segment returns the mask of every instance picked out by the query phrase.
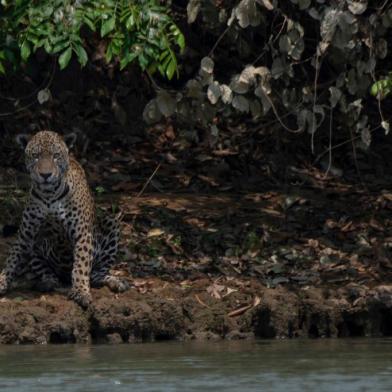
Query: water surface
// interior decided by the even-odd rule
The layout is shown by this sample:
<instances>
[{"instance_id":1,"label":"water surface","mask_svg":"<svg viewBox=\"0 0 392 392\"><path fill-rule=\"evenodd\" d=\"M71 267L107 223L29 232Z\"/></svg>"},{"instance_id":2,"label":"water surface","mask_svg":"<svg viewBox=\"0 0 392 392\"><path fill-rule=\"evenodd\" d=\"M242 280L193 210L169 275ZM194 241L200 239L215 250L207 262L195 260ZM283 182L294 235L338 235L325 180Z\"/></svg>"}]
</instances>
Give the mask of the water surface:
<instances>
[{"instance_id":1,"label":"water surface","mask_svg":"<svg viewBox=\"0 0 392 392\"><path fill-rule=\"evenodd\" d=\"M42 346L0 346L0 392L76 392L112 392L135 391L139 392L200 391L274 391L291 392L318 391L339 392L392 391L392 339L353 339L349 340L306 340L208 343L181 343L175 342L111 346L103 345L90 346L74 345Z\"/></svg>"}]
</instances>

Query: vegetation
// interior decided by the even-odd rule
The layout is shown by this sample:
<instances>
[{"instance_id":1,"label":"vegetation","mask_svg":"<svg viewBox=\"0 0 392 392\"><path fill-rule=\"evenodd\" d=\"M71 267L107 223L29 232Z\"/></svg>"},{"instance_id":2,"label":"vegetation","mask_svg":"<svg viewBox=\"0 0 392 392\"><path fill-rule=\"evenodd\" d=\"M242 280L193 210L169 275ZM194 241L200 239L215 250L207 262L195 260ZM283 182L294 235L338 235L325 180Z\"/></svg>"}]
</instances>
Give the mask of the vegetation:
<instances>
[{"instance_id":1,"label":"vegetation","mask_svg":"<svg viewBox=\"0 0 392 392\"><path fill-rule=\"evenodd\" d=\"M371 91L372 95L381 98L379 99L384 98L390 94L392 90L392 75L390 72L389 74L386 78L375 82L372 86Z\"/></svg>"},{"instance_id":2,"label":"vegetation","mask_svg":"<svg viewBox=\"0 0 392 392\"><path fill-rule=\"evenodd\" d=\"M20 0L16 1L2 1L0 8L0 72L5 73L5 64L9 63L16 67L21 62L26 62L37 49L43 48L48 54L57 55L60 68L65 69L74 54L83 67L87 64L86 38L89 33L97 33L106 44L105 53L106 61L118 60L122 69L136 60L141 68L153 73L157 70L171 80L178 67L174 47L177 46L183 51L185 44L184 37L169 15L168 6L162 6L155 0L132 1L124 0L84 1L42 0L37 2L29 0Z\"/></svg>"},{"instance_id":3,"label":"vegetation","mask_svg":"<svg viewBox=\"0 0 392 392\"><path fill-rule=\"evenodd\" d=\"M280 128L292 133L310 135L311 153L317 152L316 141L322 149L325 142L330 143L332 138L340 139L339 133L351 132L344 138L356 139L356 146L366 149L370 145L372 131L379 125L389 132L389 122L382 113L381 106L376 110L377 124L369 122L373 113L363 110L369 101L371 85L373 94L382 87L383 97L389 92L390 80L376 81L385 75L385 68L390 69L388 58L392 20L392 9L388 2L346 1L336 3L323 1L295 0L280 3L267 0L242 0L238 2L224 1L219 8L212 3L193 0L188 3L188 22L197 24L217 37L215 43L205 52L197 76L188 80L181 101L172 96L171 105L166 104L170 97L163 91L165 105L160 104L159 96L148 105L155 110L145 111L146 120L156 121L160 114L177 116L178 120L189 121L190 117L196 124L209 128L212 136L219 135L219 126L212 120L217 117L234 118L236 113L253 120L269 123L272 118L278 121Z\"/></svg>"},{"instance_id":4,"label":"vegetation","mask_svg":"<svg viewBox=\"0 0 392 392\"><path fill-rule=\"evenodd\" d=\"M205 129L212 139L219 141L221 129L225 122L240 118L255 122L268 123L276 120L279 127L291 133L310 136L310 150L313 155L335 140L355 139L357 147L366 149L370 145L373 131L379 127L389 132L389 119L384 116L381 105L375 106L376 124L372 114L364 110L372 93L379 101L389 95L392 83L385 70L391 69L388 59L392 14L392 9L388 2L379 1L373 2L348 0L341 2L298 0L283 2L267 0L213 1L189 0L185 13L181 2L152 0L133 1L127 0L8 1L2 0L0 8L0 72L27 62L39 49L57 57L60 68L65 69L74 55L84 67L96 50L109 63L119 64L120 71L135 61L152 76L156 71L169 80L175 75L182 81L173 88L165 83L159 88L154 84L157 94L144 109L144 120L148 123L155 123L166 117L175 118L178 124ZM185 48L185 39L177 24L181 25L189 38L188 47L179 66L177 57Z\"/></svg>"}]
</instances>

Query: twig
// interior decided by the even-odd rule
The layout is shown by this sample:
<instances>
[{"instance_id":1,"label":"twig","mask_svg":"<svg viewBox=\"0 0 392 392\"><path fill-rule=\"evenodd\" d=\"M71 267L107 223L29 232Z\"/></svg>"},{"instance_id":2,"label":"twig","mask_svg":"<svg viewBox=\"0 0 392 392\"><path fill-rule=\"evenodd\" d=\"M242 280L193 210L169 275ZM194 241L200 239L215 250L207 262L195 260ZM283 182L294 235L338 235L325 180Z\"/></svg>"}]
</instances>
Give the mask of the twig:
<instances>
[{"instance_id":1,"label":"twig","mask_svg":"<svg viewBox=\"0 0 392 392\"><path fill-rule=\"evenodd\" d=\"M287 17L284 15L283 14L284 20L280 29L278 33L272 41L272 34L268 42L268 44L272 44L271 45L278 39L282 32L287 22ZM252 65L253 65L259 61L265 54L267 51L265 48L258 57L253 61Z\"/></svg>"},{"instance_id":2,"label":"twig","mask_svg":"<svg viewBox=\"0 0 392 392\"><path fill-rule=\"evenodd\" d=\"M325 154L329 153L329 149L334 150L345 145L354 141L361 138L361 135L359 135L337 144L325 150L317 156L313 162L313 164L318 162ZM368 131L371 133L372 133L382 127L379 125L375 127L372 129ZM392 117L391 117L387 119L389 120L388 121L392 119Z\"/></svg>"},{"instance_id":3,"label":"twig","mask_svg":"<svg viewBox=\"0 0 392 392\"><path fill-rule=\"evenodd\" d=\"M147 180L143 186L141 190L137 195L136 197L138 198L142 195L149 184L152 180L155 175L158 171L162 164L162 160L157 166L154 171L151 175Z\"/></svg>"},{"instance_id":4,"label":"twig","mask_svg":"<svg viewBox=\"0 0 392 392\"><path fill-rule=\"evenodd\" d=\"M316 129L316 119L315 108L317 100L317 83L319 75L319 71L321 66L320 57L318 53L316 51L316 62L315 67L316 69L314 81L314 92L313 97L312 118L312 123L311 144L311 149L312 155L314 152L314 140Z\"/></svg>"},{"instance_id":5,"label":"twig","mask_svg":"<svg viewBox=\"0 0 392 392\"><path fill-rule=\"evenodd\" d=\"M275 119L263 124L259 124L251 129L249 130L253 133L258 132L263 129L266 129L280 121L276 119ZM303 103L303 100L300 101L292 110L280 116L281 119L285 118L297 112L297 109L300 108ZM248 142L243 142L246 143Z\"/></svg>"},{"instance_id":6,"label":"twig","mask_svg":"<svg viewBox=\"0 0 392 392\"><path fill-rule=\"evenodd\" d=\"M20 108L13 110L15 111L0 113L0 117L4 117L16 114L27 109L36 103L36 99L28 104L27 104ZM55 72L56 66L55 68L56 62L56 60L54 60L50 77L46 85L43 85L40 89L40 90L48 88L51 84L52 84ZM31 96L36 93L37 89L32 93L29 95Z\"/></svg>"},{"instance_id":7,"label":"twig","mask_svg":"<svg viewBox=\"0 0 392 392\"><path fill-rule=\"evenodd\" d=\"M233 24L234 23L232 23L225 29L219 37L210 51L208 55L208 57L212 57L211 56L223 38L227 33L230 29Z\"/></svg>"},{"instance_id":8,"label":"twig","mask_svg":"<svg viewBox=\"0 0 392 392\"><path fill-rule=\"evenodd\" d=\"M384 4L380 7L379 7L377 12L380 14L385 6L385 5L389 3L390 0L385 0Z\"/></svg>"},{"instance_id":9,"label":"twig","mask_svg":"<svg viewBox=\"0 0 392 392\"><path fill-rule=\"evenodd\" d=\"M359 179L362 186L365 188L362 177L359 167L357 157L356 147L354 143L352 128L353 127L349 127L353 152L353 154L354 162Z\"/></svg>"},{"instance_id":10,"label":"twig","mask_svg":"<svg viewBox=\"0 0 392 392\"><path fill-rule=\"evenodd\" d=\"M37 92L45 88L47 88L47 82L48 84L47 77L41 84L41 85L37 87L31 92L23 96L17 97L8 97L1 94L0 93L0 98L5 100L12 101L18 101L27 99L37 94ZM56 63L56 58L54 58L52 67L54 67ZM49 81L51 77L51 73L49 76Z\"/></svg>"},{"instance_id":11,"label":"twig","mask_svg":"<svg viewBox=\"0 0 392 392\"><path fill-rule=\"evenodd\" d=\"M330 111L330 115L329 134L329 153L328 166L326 171L324 175L324 178L326 178L331 168L332 162L332 133L333 115L333 108L331 104Z\"/></svg>"},{"instance_id":12,"label":"twig","mask_svg":"<svg viewBox=\"0 0 392 392\"><path fill-rule=\"evenodd\" d=\"M382 110L381 105L381 98L380 93L377 93L377 97L376 95L377 101L377 105L379 114L382 122L381 124L384 129L385 121ZM370 58L372 58L373 52L373 36L370 32L370 41L369 54ZM370 73L374 84L375 83L377 82L375 75L374 70L375 69L372 69Z\"/></svg>"},{"instance_id":13,"label":"twig","mask_svg":"<svg viewBox=\"0 0 392 392\"><path fill-rule=\"evenodd\" d=\"M142 188L137 195L136 198L140 198L144 192L147 187L150 183L160 168L163 162L163 157L162 159L158 164L153 172L144 184ZM137 214L136 213L133 217L131 225L134 227L136 219Z\"/></svg>"},{"instance_id":14,"label":"twig","mask_svg":"<svg viewBox=\"0 0 392 392\"><path fill-rule=\"evenodd\" d=\"M281 124L284 129L291 133L299 133L303 132L303 127L299 128L295 130L290 128L284 124L281 118L278 113L276 108L274 104L268 95L263 91L264 96L270 104L278 122Z\"/></svg>"},{"instance_id":15,"label":"twig","mask_svg":"<svg viewBox=\"0 0 392 392\"><path fill-rule=\"evenodd\" d=\"M149 72L146 72L146 74L148 78L153 86L153 87L156 92L164 89L158 85L155 80Z\"/></svg>"},{"instance_id":16,"label":"twig","mask_svg":"<svg viewBox=\"0 0 392 392\"><path fill-rule=\"evenodd\" d=\"M36 103L34 101L22 107L10 112L6 112L0 113L0 117L5 117L10 116L23 111L27 109Z\"/></svg>"}]
</instances>

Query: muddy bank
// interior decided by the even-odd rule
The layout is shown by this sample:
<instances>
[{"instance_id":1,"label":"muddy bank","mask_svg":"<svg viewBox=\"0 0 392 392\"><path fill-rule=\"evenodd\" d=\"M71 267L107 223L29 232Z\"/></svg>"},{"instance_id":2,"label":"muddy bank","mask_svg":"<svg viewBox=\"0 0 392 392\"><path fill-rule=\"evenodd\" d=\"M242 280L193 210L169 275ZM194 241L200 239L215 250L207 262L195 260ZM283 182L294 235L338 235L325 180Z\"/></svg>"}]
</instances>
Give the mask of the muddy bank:
<instances>
[{"instance_id":1,"label":"muddy bank","mask_svg":"<svg viewBox=\"0 0 392 392\"><path fill-rule=\"evenodd\" d=\"M128 292L116 295L105 289L93 290L94 306L90 311L83 311L66 297L67 290L46 295L26 289L12 292L0 300L0 343L56 343L103 342L114 343L162 340L282 338L313 337L392 336L392 267L391 263L392 237L392 194L384 191L369 194L348 192L332 191L325 195L315 190L306 190L295 193L275 192L240 195L221 194L217 195L151 195L135 198L122 196L98 203L98 207L120 208L124 213L123 236L116 273L128 279L132 287ZM15 234L23 202L16 197L0 201L0 225L4 234L0 237L0 268Z\"/></svg>"},{"instance_id":2,"label":"muddy bank","mask_svg":"<svg viewBox=\"0 0 392 392\"><path fill-rule=\"evenodd\" d=\"M136 286L126 293L115 295L105 289L93 290L94 306L90 311L83 311L61 293L43 295L33 292L17 292L2 299L0 303L0 343L38 344L57 343L128 343L163 340L283 338L312 337L392 336L392 286L378 286L372 289L353 284L337 289L304 288L291 290L287 287L267 288L253 280L214 282L208 279L201 279L181 285L153 279L141 282L149 287L148 293ZM223 295L216 299L210 292L215 289Z\"/></svg>"}]
</instances>

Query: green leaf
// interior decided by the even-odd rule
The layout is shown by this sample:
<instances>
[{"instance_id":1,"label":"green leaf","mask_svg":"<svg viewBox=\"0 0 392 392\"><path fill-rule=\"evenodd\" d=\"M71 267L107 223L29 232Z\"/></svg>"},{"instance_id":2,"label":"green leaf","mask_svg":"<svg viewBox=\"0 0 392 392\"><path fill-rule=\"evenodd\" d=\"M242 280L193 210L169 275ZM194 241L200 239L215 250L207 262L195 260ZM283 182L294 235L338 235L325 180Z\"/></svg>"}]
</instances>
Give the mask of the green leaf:
<instances>
[{"instance_id":1,"label":"green leaf","mask_svg":"<svg viewBox=\"0 0 392 392\"><path fill-rule=\"evenodd\" d=\"M174 74L177 70L177 61L174 59L172 59L169 63L166 69L166 75L169 80L171 80L172 79Z\"/></svg>"},{"instance_id":2,"label":"green leaf","mask_svg":"<svg viewBox=\"0 0 392 392\"><path fill-rule=\"evenodd\" d=\"M115 17L111 17L103 22L101 28L101 37L103 37L105 36L112 31L115 27Z\"/></svg>"},{"instance_id":3,"label":"green leaf","mask_svg":"<svg viewBox=\"0 0 392 392\"><path fill-rule=\"evenodd\" d=\"M64 40L64 41L57 42L54 46L52 50L52 53L57 53L61 51L66 48L69 44L69 42L68 40Z\"/></svg>"},{"instance_id":4,"label":"green leaf","mask_svg":"<svg viewBox=\"0 0 392 392\"><path fill-rule=\"evenodd\" d=\"M127 30L131 30L135 23L133 15L131 14L127 20L126 22L126 26Z\"/></svg>"},{"instance_id":5,"label":"green leaf","mask_svg":"<svg viewBox=\"0 0 392 392\"><path fill-rule=\"evenodd\" d=\"M62 70L67 66L70 61L72 54L72 49L73 48L69 47L60 55L58 62L59 60L60 69Z\"/></svg>"},{"instance_id":6,"label":"green leaf","mask_svg":"<svg viewBox=\"0 0 392 392\"><path fill-rule=\"evenodd\" d=\"M47 38L42 38L44 39L41 39L35 42L33 47L33 51L35 51L39 48L43 46L44 46L44 45L47 40Z\"/></svg>"},{"instance_id":7,"label":"green leaf","mask_svg":"<svg viewBox=\"0 0 392 392\"><path fill-rule=\"evenodd\" d=\"M177 39L177 43L181 50L182 51L184 50L185 46L185 38L183 34L182 33L178 35Z\"/></svg>"},{"instance_id":8,"label":"green leaf","mask_svg":"<svg viewBox=\"0 0 392 392\"><path fill-rule=\"evenodd\" d=\"M48 39L45 39L44 42L44 47L47 53L51 53L49 54L53 53L53 48L50 43Z\"/></svg>"},{"instance_id":9,"label":"green leaf","mask_svg":"<svg viewBox=\"0 0 392 392\"><path fill-rule=\"evenodd\" d=\"M104 187L100 186L97 186L95 189L96 193L99 195L105 192L106 191Z\"/></svg>"},{"instance_id":10,"label":"green leaf","mask_svg":"<svg viewBox=\"0 0 392 392\"><path fill-rule=\"evenodd\" d=\"M122 60L121 58L120 65L120 70L124 69L127 65L133 61L138 55L139 54L132 52L134 53L129 52Z\"/></svg>"},{"instance_id":11,"label":"green leaf","mask_svg":"<svg viewBox=\"0 0 392 392\"><path fill-rule=\"evenodd\" d=\"M13 51L8 49L9 48L5 48L4 51L5 58L14 66L16 66L19 62L17 60L15 55Z\"/></svg>"},{"instance_id":12,"label":"green leaf","mask_svg":"<svg viewBox=\"0 0 392 392\"><path fill-rule=\"evenodd\" d=\"M94 32L96 31L96 27L94 23L91 19L86 16L86 17L83 18L84 23Z\"/></svg>"},{"instance_id":13,"label":"green leaf","mask_svg":"<svg viewBox=\"0 0 392 392\"><path fill-rule=\"evenodd\" d=\"M74 47L74 51L76 54L79 62L82 66L83 67L87 64L88 58L87 52L86 51L83 47L82 45L77 45Z\"/></svg>"},{"instance_id":14,"label":"green leaf","mask_svg":"<svg viewBox=\"0 0 392 392\"><path fill-rule=\"evenodd\" d=\"M148 66L147 71L150 75L153 75L156 71L157 70L159 65L157 63L153 63Z\"/></svg>"},{"instance_id":15,"label":"green leaf","mask_svg":"<svg viewBox=\"0 0 392 392\"><path fill-rule=\"evenodd\" d=\"M161 61L161 65L166 69L167 68L169 63L174 60L173 59L172 55L169 51L169 55L165 58L163 59L165 60Z\"/></svg>"},{"instance_id":16,"label":"green leaf","mask_svg":"<svg viewBox=\"0 0 392 392\"><path fill-rule=\"evenodd\" d=\"M390 94L391 90L391 81L388 79L383 79L385 80L380 80L376 82L371 86L371 90L370 91L371 95L376 96L379 94L382 98Z\"/></svg>"},{"instance_id":17,"label":"green leaf","mask_svg":"<svg viewBox=\"0 0 392 392\"><path fill-rule=\"evenodd\" d=\"M20 49L21 53L21 57L23 61L26 61L29 57L31 53L31 48L29 42L25 40L22 45Z\"/></svg>"},{"instance_id":18,"label":"green leaf","mask_svg":"<svg viewBox=\"0 0 392 392\"><path fill-rule=\"evenodd\" d=\"M158 69L161 75L164 76L165 76L165 69L160 63L158 66Z\"/></svg>"},{"instance_id":19,"label":"green leaf","mask_svg":"<svg viewBox=\"0 0 392 392\"><path fill-rule=\"evenodd\" d=\"M5 74L5 69L1 61L0 64L0 72L1 74Z\"/></svg>"},{"instance_id":20,"label":"green leaf","mask_svg":"<svg viewBox=\"0 0 392 392\"><path fill-rule=\"evenodd\" d=\"M381 89L380 86L380 81L377 82L376 82L371 86L371 90L370 91L371 95L376 96Z\"/></svg>"},{"instance_id":21,"label":"green leaf","mask_svg":"<svg viewBox=\"0 0 392 392\"><path fill-rule=\"evenodd\" d=\"M143 52L139 54L138 57L139 64L143 71L144 70L148 67L149 61L146 57Z\"/></svg>"},{"instance_id":22,"label":"green leaf","mask_svg":"<svg viewBox=\"0 0 392 392\"><path fill-rule=\"evenodd\" d=\"M111 61L113 57L112 42L107 46L106 54L105 52L105 58L107 63L111 63L109 62Z\"/></svg>"},{"instance_id":23,"label":"green leaf","mask_svg":"<svg viewBox=\"0 0 392 392\"><path fill-rule=\"evenodd\" d=\"M170 56L170 51L167 49L161 53L159 59L162 63L163 59L164 59L168 56Z\"/></svg>"},{"instance_id":24,"label":"green leaf","mask_svg":"<svg viewBox=\"0 0 392 392\"><path fill-rule=\"evenodd\" d=\"M121 22L123 22L128 18L131 13L132 15L132 9L128 7L126 7L126 8L122 10L120 18Z\"/></svg>"}]
</instances>

